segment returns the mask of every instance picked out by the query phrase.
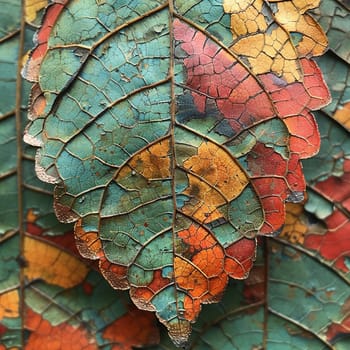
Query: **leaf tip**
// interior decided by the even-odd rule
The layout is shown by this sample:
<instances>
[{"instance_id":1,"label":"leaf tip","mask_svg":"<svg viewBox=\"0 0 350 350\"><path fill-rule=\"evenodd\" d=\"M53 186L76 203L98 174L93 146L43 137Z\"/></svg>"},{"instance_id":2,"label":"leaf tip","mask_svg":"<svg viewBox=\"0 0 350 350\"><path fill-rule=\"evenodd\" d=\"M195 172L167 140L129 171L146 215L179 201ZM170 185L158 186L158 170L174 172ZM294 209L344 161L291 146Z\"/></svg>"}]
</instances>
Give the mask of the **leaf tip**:
<instances>
[{"instance_id":1,"label":"leaf tip","mask_svg":"<svg viewBox=\"0 0 350 350\"><path fill-rule=\"evenodd\" d=\"M191 332L191 327L190 322L183 320L178 320L167 325L169 335L175 345L180 348L187 349L187 347L189 343L189 339Z\"/></svg>"}]
</instances>

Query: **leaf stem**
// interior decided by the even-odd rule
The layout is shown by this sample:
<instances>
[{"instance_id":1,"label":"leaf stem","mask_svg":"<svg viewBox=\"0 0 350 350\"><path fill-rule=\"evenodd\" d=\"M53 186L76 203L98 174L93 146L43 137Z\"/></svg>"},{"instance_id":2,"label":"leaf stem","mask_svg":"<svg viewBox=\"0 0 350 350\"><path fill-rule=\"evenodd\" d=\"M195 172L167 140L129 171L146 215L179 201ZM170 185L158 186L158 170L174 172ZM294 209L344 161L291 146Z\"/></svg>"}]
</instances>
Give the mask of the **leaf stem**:
<instances>
[{"instance_id":1,"label":"leaf stem","mask_svg":"<svg viewBox=\"0 0 350 350\"><path fill-rule=\"evenodd\" d=\"M20 299L19 306L19 312L21 319L22 326L21 327L21 342L24 346L24 326L25 312L24 289L24 270L21 261L23 261L24 243L24 235L25 231L23 213L24 208L23 201L23 173L22 156L23 152L22 139L22 118L21 114L22 92L22 79L21 75L22 63L22 59L24 52L25 28L25 0L21 0L21 20L19 32L20 38L19 36L18 58L16 80L16 104L15 111L17 146L17 195L18 217L18 230L20 235L19 256L18 256L20 284L19 295Z\"/></svg>"}]
</instances>

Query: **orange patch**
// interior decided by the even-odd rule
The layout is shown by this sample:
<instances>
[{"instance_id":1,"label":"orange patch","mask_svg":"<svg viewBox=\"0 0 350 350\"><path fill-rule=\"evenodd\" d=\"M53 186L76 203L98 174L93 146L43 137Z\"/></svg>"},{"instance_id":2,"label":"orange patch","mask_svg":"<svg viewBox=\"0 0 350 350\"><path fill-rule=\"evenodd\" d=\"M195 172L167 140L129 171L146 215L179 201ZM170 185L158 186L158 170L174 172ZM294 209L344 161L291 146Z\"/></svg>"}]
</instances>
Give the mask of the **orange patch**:
<instances>
[{"instance_id":1,"label":"orange patch","mask_svg":"<svg viewBox=\"0 0 350 350\"><path fill-rule=\"evenodd\" d=\"M25 325L25 329L31 331L30 335L27 341L24 350L48 350L46 349L58 350L62 349L69 350L97 350L98 348L96 341L86 329L82 327L75 327L65 323L63 323L57 326L52 326L48 321L43 319L40 315L29 309L26 310Z\"/></svg>"},{"instance_id":2,"label":"orange patch","mask_svg":"<svg viewBox=\"0 0 350 350\"><path fill-rule=\"evenodd\" d=\"M308 230L307 226L302 221L302 216L304 209L304 205L302 204L286 203L286 221L282 231L279 237L289 241L294 244L298 243L299 244L304 244L305 235Z\"/></svg>"},{"instance_id":3,"label":"orange patch","mask_svg":"<svg viewBox=\"0 0 350 350\"><path fill-rule=\"evenodd\" d=\"M212 247L216 242L209 232L203 228L202 227L198 227L194 225L191 225L188 229L184 230L178 232L178 236L187 244L189 245L189 248L191 252L193 252L197 250L206 249Z\"/></svg>"},{"instance_id":4,"label":"orange patch","mask_svg":"<svg viewBox=\"0 0 350 350\"><path fill-rule=\"evenodd\" d=\"M178 235L184 243L189 244L188 251L191 255L190 261L180 257L175 257L174 265L175 271L175 279L178 286L187 291L187 295L184 300L185 316L187 320L194 320L200 311L200 304L212 301L218 300L226 287L228 280L227 272L225 270L224 262L225 255L223 249L210 232L201 227L197 227L192 225L186 230L180 231Z\"/></svg>"},{"instance_id":5,"label":"orange patch","mask_svg":"<svg viewBox=\"0 0 350 350\"><path fill-rule=\"evenodd\" d=\"M10 291L0 294L0 321L4 318L17 318L19 315L20 300L19 299L19 291L15 289L15 290Z\"/></svg>"},{"instance_id":6,"label":"orange patch","mask_svg":"<svg viewBox=\"0 0 350 350\"><path fill-rule=\"evenodd\" d=\"M125 266L115 264L111 263L103 256L102 258L101 256L99 263L99 267L103 275L108 281L112 286L113 288L118 289L128 289L129 287L129 283L127 279L127 274L128 268Z\"/></svg>"},{"instance_id":7,"label":"orange patch","mask_svg":"<svg viewBox=\"0 0 350 350\"><path fill-rule=\"evenodd\" d=\"M138 301L138 303L144 305L148 305L153 297L154 297L154 292L149 289L146 287L140 287L138 288L132 288L131 293L133 299Z\"/></svg>"},{"instance_id":8,"label":"orange patch","mask_svg":"<svg viewBox=\"0 0 350 350\"><path fill-rule=\"evenodd\" d=\"M142 300L143 300L147 303L151 301L155 294L164 287L170 284L171 280L162 276L162 272L161 270L157 270L155 271L154 272L154 276L152 281L147 287L135 288L132 290L133 298L137 297L135 298Z\"/></svg>"},{"instance_id":9,"label":"orange patch","mask_svg":"<svg viewBox=\"0 0 350 350\"><path fill-rule=\"evenodd\" d=\"M95 259L104 255L102 249L102 245L97 232L87 232L83 229L82 224L82 220L79 220L75 226L75 236L77 240L77 245L82 254L86 257L91 259Z\"/></svg>"},{"instance_id":10,"label":"orange patch","mask_svg":"<svg viewBox=\"0 0 350 350\"><path fill-rule=\"evenodd\" d=\"M218 276L218 271L223 271L223 265L224 253L222 248L218 244L209 249L205 249L200 251L192 257L192 261L200 270L204 272L207 277L213 277Z\"/></svg>"},{"instance_id":11,"label":"orange patch","mask_svg":"<svg viewBox=\"0 0 350 350\"><path fill-rule=\"evenodd\" d=\"M268 13L265 9L266 5L263 0L245 0L237 2L226 0L224 2L224 10L231 15L231 29L233 38L235 42L231 48L233 52L240 56L246 57L254 74L262 74L270 72L274 72L279 76L283 76L287 82L299 81L302 77L300 68L298 64L298 55L287 31L276 22L271 24L274 19Z\"/></svg>"},{"instance_id":12,"label":"orange patch","mask_svg":"<svg viewBox=\"0 0 350 350\"><path fill-rule=\"evenodd\" d=\"M175 280L179 287L187 290L190 295L195 298L203 297L207 292L208 294L209 285L207 277L195 266L190 263L190 262L175 256L174 262Z\"/></svg>"},{"instance_id":13,"label":"orange patch","mask_svg":"<svg viewBox=\"0 0 350 350\"><path fill-rule=\"evenodd\" d=\"M350 130L350 101L343 106L337 110L333 116L333 118L337 121L348 130Z\"/></svg>"},{"instance_id":14,"label":"orange patch","mask_svg":"<svg viewBox=\"0 0 350 350\"><path fill-rule=\"evenodd\" d=\"M191 297L187 296L185 296L184 300L185 316L186 320L193 321L195 320L201 309L201 301L198 299L192 299Z\"/></svg>"},{"instance_id":15,"label":"orange patch","mask_svg":"<svg viewBox=\"0 0 350 350\"><path fill-rule=\"evenodd\" d=\"M309 15L304 13L306 10L317 7L317 2L313 1L278 1L276 4L277 11L275 13L275 17L280 24L289 32L297 32L303 35L302 39L297 46L298 53L302 56L318 56L324 53L328 44L327 38L320 25Z\"/></svg>"},{"instance_id":16,"label":"orange patch","mask_svg":"<svg viewBox=\"0 0 350 350\"><path fill-rule=\"evenodd\" d=\"M156 292L158 291L169 284L170 282L171 281L167 278L165 278L162 276L162 272L161 270L157 270L155 271L154 272L154 276L152 281L149 285L148 287L153 291Z\"/></svg>"},{"instance_id":17,"label":"orange patch","mask_svg":"<svg viewBox=\"0 0 350 350\"><path fill-rule=\"evenodd\" d=\"M141 347L149 345L155 345L159 343L160 337L156 319L153 313L142 311L132 307L129 312L114 322L104 330L103 335L104 339L108 340L113 345L111 350L131 350L135 347Z\"/></svg>"}]
</instances>

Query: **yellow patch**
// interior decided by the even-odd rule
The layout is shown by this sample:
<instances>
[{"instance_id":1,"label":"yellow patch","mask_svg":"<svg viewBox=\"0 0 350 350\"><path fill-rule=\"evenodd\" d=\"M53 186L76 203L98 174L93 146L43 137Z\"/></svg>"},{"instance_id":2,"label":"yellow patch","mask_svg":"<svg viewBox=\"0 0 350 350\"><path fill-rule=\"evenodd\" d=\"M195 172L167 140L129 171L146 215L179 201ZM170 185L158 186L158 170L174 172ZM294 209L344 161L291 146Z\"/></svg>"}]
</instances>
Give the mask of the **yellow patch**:
<instances>
[{"instance_id":1,"label":"yellow patch","mask_svg":"<svg viewBox=\"0 0 350 350\"><path fill-rule=\"evenodd\" d=\"M288 34L280 27L276 26L270 33L261 33L242 38L230 48L238 55L246 56L250 64L251 69L255 75L272 72L284 78L287 82L291 83L301 79L300 67L299 67L297 54Z\"/></svg>"},{"instance_id":2,"label":"yellow patch","mask_svg":"<svg viewBox=\"0 0 350 350\"><path fill-rule=\"evenodd\" d=\"M338 109L333 116L333 118L337 121L348 130L350 130L350 101L343 106L343 107Z\"/></svg>"},{"instance_id":3,"label":"yellow patch","mask_svg":"<svg viewBox=\"0 0 350 350\"><path fill-rule=\"evenodd\" d=\"M274 15L279 22L287 31L300 33L303 37L297 45L298 53L302 56L318 56L323 54L327 48L328 42L327 37L320 26L310 15L306 14L292 2L278 2L276 5L278 10Z\"/></svg>"},{"instance_id":4,"label":"yellow patch","mask_svg":"<svg viewBox=\"0 0 350 350\"><path fill-rule=\"evenodd\" d=\"M193 217L202 222L210 222L223 216L217 209L220 206L228 203L238 196L246 186L249 181L246 175L239 165L224 149L212 142L203 142L198 149L198 154L191 157L184 162L183 166L188 172L188 178L189 184L188 188L183 192L192 199L181 209L184 213Z\"/></svg>"},{"instance_id":5,"label":"yellow patch","mask_svg":"<svg viewBox=\"0 0 350 350\"><path fill-rule=\"evenodd\" d=\"M286 203L286 221L282 231L279 237L294 244L298 244L302 245L304 243L305 235L308 230L307 226L301 221L301 216L303 212L304 208L304 204L300 204Z\"/></svg>"},{"instance_id":6,"label":"yellow patch","mask_svg":"<svg viewBox=\"0 0 350 350\"><path fill-rule=\"evenodd\" d=\"M234 0L224 0L223 3L223 7L225 12L228 13L234 13L241 12L248 9L248 8L252 6L255 1L256 0L242 0L238 1Z\"/></svg>"},{"instance_id":7,"label":"yellow patch","mask_svg":"<svg viewBox=\"0 0 350 350\"><path fill-rule=\"evenodd\" d=\"M35 20L37 16L37 12L45 8L48 4L48 0L25 0L25 15L26 21L30 23Z\"/></svg>"},{"instance_id":8,"label":"yellow patch","mask_svg":"<svg viewBox=\"0 0 350 350\"><path fill-rule=\"evenodd\" d=\"M224 3L224 10L231 15L231 29L234 42L231 48L234 53L248 61L250 68L255 75L268 73L272 72L279 76L284 78L286 82L291 83L302 79L302 73L298 61L298 54L295 48L288 31L279 20L275 22L275 19L266 7L267 6L263 0L246 0L242 1L226 0ZM288 23L292 22L298 28L306 30L312 27L297 21L300 15L294 12L288 13ZM306 51L311 44L305 38L305 44L301 45L300 49ZM323 50L322 42L316 48L313 42L312 46L316 52ZM291 6L295 10L295 6L292 4L285 7ZM314 26L312 31L318 33ZM279 6L285 2L278 2ZM281 15L285 13L281 11Z\"/></svg>"},{"instance_id":9,"label":"yellow patch","mask_svg":"<svg viewBox=\"0 0 350 350\"><path fill-rule=\"evenodd\" d=\"M31 237L26 236L24 240L24 254L27 265L24 270L25 277L30 280L41 279L50 284L53 284L65 288L71 288L81 283L85 278L89 270L89 268L78 258L50 244Z\"/></svg>"},{"instance_id":10,"label":"yellow patch","mask_svg":"<svg viewBox=\"0 0 350 350\"><path fill-rule=\"evenodd\" d=\"M19 297L18 290L13 290L0 294L0 319L7 318L15 318L19 317Z\"/></svg>"},{"instance_id":11,"label":"yellow patch","mask_svg":"<svg viewBox=\"0 0 350 350\"><path fill-rule=\"evenodd\" d=\"M254 34L260 32L265 32L268 26L265 18L261 10L262 10L263 2L260 0L256 1L251 1L251 4L245 8L238 11L234 11L233 9L237 9L237 5L242 6L241 2L234 2L235 5L229 9L225 10L226 13L231 13L231 27L234 40L242 36L246 36L248 34ZM246 5L245 3L242 5Z\"/></svg>"}]
</instances>

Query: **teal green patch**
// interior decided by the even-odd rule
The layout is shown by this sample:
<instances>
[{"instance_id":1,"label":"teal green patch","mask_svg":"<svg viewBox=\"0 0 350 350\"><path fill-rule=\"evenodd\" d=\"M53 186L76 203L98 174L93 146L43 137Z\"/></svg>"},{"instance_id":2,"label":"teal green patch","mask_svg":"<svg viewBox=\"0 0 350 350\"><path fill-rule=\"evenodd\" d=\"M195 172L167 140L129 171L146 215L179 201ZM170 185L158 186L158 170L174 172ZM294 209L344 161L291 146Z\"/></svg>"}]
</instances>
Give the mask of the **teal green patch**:
<instances>
[{"instance_id":1,"label":"teal green patch","mask_svg":"<svg viewBox=\"0 0 350 350\"><path fill-rule=\"evenodd\" d=\"M16 82L17 66L17 62L19 43L19 36L17 35L0 44L0 63L1 67L0 74L0 83L2 87L1 93L0 104L0 116L13 112L14 113L16 97ZM2 34L0 30L0 36Z\"/></svg>"},{"instance_id":2,"label":"teal green patch","mask_svg":"<svg viewBox=\"0 0 350 350\"><path fill-rule=\"evenodd\" d=\"M306 211L313 214L318 218L322 220L326 219L329 216L333 213L334 209L334 204L311 189L308 189L308 199L304 207Z\"/></svg>"},{"instance_id":3,"label":"teal green patch","mask_svg":"<svg viewBox=\"0 0 350 350\"><path fill-rule=\"evenodd\" d=\"M83 82L92 82L86 86L87 90L93 88L99 91L103 92L109 102L115 101L135 90L154 83L166 78L168 74L170 61L169 57L170 51L169 45L170 41L168 29L166 25L160 33L156 23L168 23L168 15L167 11L163 11L143 20L141 23L137 23L128 27L121 32L118 32L103 44L108 46L108 51L104 50L104 46L99 46L94 53L94 56L90 57L81 74ZM104 101L101 97L101 101L97 101L94 105ZM91 101L96 101L96 98L92 97ZM73 94L78 98L77 93Z\"/></svg>"},{"instance_id":4,"label":"teal green patch","mask_svg":"<svg viewBox=\"0 0 350 350\"><path fill-rule=\"evenodd\" d=\"M151 301L157 312L158 317L166 321L167 322L171 321L176 322L175 320L179 319L179 314L183 313L185 309L182 309L185 295L182 291L176 289L175 285L171 285L163 289L161 293L157 293L152 299Z\"/></svg>"},{"instance_id":5,"label":"teal green patch","mask_svg":"<svg viewBox=\"0 0 350 350\"><path fill-rule=\"evenodd\" d=\"M86 160L90 158L92 153L93 153L94 146L90 140L83 134L79 134L67 145L66 150L74 157L79 158L82 160Z\"/></svg>"},{"instance_id":6,"label":"teal green patch","mask_svg":"<svg viewBox=\"0 0 350 350\"><path fill-rule=\"evenodd\" d=\"M142 206L146 206L156 200L160 209L163 205L169 209L173 206L167 207L172 198L171 185L171 181L153 181L149 183L141 176L135 175L136 180L133 182L127 182L128 178L124 179L128 186L125 190L122 186L113 183L108 186L101 211L101 215L104 216L119 215L128 213ZM135 184L135 188L131 186Z\"/></svg>"},{"instance_id":7,"label":"teal green patch","mask_svg":"<svg viewBox=\"0 0 350 350\"><path fill-rule=\"evenodd\" d=\"M145 269L134 264L129 268L127 277L129 282L131 286L138 286L145 287L150 284L153 280L154 276L154 272L151 270L145 270Z\"/></svg>"},{"instance_id":8,"label":"teal green patch","mask_svg":"<svg viewBox=\"0 0 350 350\"><path fill-rule=\"evenodd\" d=\"M250 128L249 130L245 131L231 141L225 143L233 155L238 158L250 152L257 143L264 143L266 147L272 148L285 159L288 159L289 155L289 133L287 128L283 121L277 118L266 121Z\"/></svg>"},{"instance_id":9,"label":"teal green patch","mask_svg":"<svg viewBox=\"0 0 350 350\"><path fill-rule=\"evenodd\" d=\"M173 267L172 266L168 266L163 268L162 269L162 277L165 278L171 279L173 277L174 271Z\"/></svg>"},{"instance_id":10,"label":"teal green patch","mask_svg":"<svg viewBox=\"0 0 350 350\"><path fill-rule=\"evenodd\" d=\"M100 235L102 239L112 240L118 230L126 232L136 241L142 245L154 238L155 234L170 229L172 220L172 213L164 206L160 206L156 203L147 205L147 207L136 210L127 215L119 215L116 217L106 218L102 218L101 221ZM98 222L94 222L89 225L95 224L95 231L96 230ZM168 202L169 206L170 202Z\"/></svg>"},{"instance_id":11,"label":"teal green patch","mask_svg":"<svg viewBox=\"0 0 350 350\"><path fill-rule=\"evenodd\" d=\"M314 337L296 324L287 321L283 318L276 315L270 314L267 323L267 330L268 334L267 339L267 345L269 350L280 350L283 343L283 350L293 350L316 349L325 350L329 349L328 346L316 337Z\"/></svg>"},{"instance_id":12,"label":"teal green patch","mask_svg":"<svg viewBox=\"0 0 350 350\"><path fill-rule=\"evenodd\" d=\"M119 103L109 111L104 114L85 131L90 140L91 139L95 146L95 154L101 159L109 164L119 166L128 159L135 153L150 143L163 136L169 131L170 123L170 84L164 84L143 93L139 93L133 96L127 101Z\"/></svg>"},{"instance_id":13,"label":"teal green patch","mask_svg":"<svg viewBox=\"0 0 350 350\"><path fill-rule=\"evenodd\" d=\"M298 46L303 39L303 34L302 34L298 32L292 32L290 33L293 44L295 47L299 47Z\"/></svg>"},{"instance_id":14,"label":"teal green patch","mask_svg":"<svg viewBox=\"0 0 350 350\"><path fill-rule=\"evenodd\" d=\"M206 332L204 332L199 336L200 344L204 343L209 344L211 348L227 350L236 349L252 349L261 347L263 342L263 325L264 317L262 308L256 310L252 309L249 314L241 313L228 318L219 323L217 327L212 327ZM199 343L197 349L201 349Z\"/></svg>"},{"instance_id":15,"label":"teal green patch","mask_svg":"<svg viewBox=\"0 0 350 350\"><path fill-rule=\"evenodd\" d=\"M88 54L88 50L69 48L56 48L48 51L41 65L40 72L40 80L39 80L42 91L57 94L74 78L83 62L83 57Z\"/></svg>"},{"instance_id":16,"label":"teal green patch","mask_svg":"<svg viewBox=\"0 0 350 350\"><path fill-rule=\"evenodd\" d=\"M75 43L79 42L83 45L91 46L105 35L127 22L137 19L149 11L165 3L165 0L151 0L143 1L133 0L129 1L125 0L118 1L112 0L106 0L96 3L96 0L85 0L83 4L78 2L74 2L65 10L58 20L54 28L56 35L51 37L49 43L50 46Z\"/></svg>"},{"instance_id":17,"label":"teal green patch","mask_svg":"<svg viewBox=\"0 0 350 350\"><path fill-rule=\"evenodd\" d=\"M330 90L332 96L332 100L330 104L322 109L331 117L339 107L350 101L350 68L348 64L342 60L336 58L338 57L331 52L329 52L324 55L320 57L317 61L322 71L325 80Z\"/></svg>"},{"instance_id":18,"label":"teal green patch","mask_svg":"<svg viewBox=\"0 0 350 350\"><path fill-rule=\"evenodd\" d=\"M44 124L44 119L39 118L37 119L36 119L30 123L30 129L28 133L31 136L36 140L36 143L38 143L42 144L43 142L43 137L42 132Z\"/></svg>"},{"instance_id":19,"label":"teal green patch","mask_svg":"<svg viewBox=\"0 0 350 350\"><path fill-rule=\"evenodd\" d=\"M172 218L171 214L172 210L172 200L167 201L157 201L139 208L133 211L128 215L119 215L115 217L101 219L99 234L102 240L105 252L108 258L112 262L127 265L133 263L136 257L143 249L141 260L143 264L145 259L151 261L155 258L165 263L164 265L156 267L159 268L172 263L172 240L168 237L172 237L172 234L166 233L170 228ZM151 249L156 249L157 254L149 253L149 257L144 257L145 252ZM149 244L151 248L147 248Z\"/></svg>"},{"instance_id":20,"label":"teal green patch","mask_svg":"<svg viewBox=\"0 0 350 350\"><path fill-rule=\"evenodd\" d=\"M0 194L0 236L8 232L14 231L18 230L18 209L17 204L18 197L17 182L16 173L15 175L4 177L6 178L1 179Z\"/></svg>"},{"instance_id":21,"label":"teal green patch","mask_svg":"<svg viewBox=\"0 0 350 350\"><path fill-rule=\"evenodd\" d=\"M12 172L16 170L17 164L17 155L15 151L17 147L16 142L17 142L16 137L16 126L14 122L14 117L13 116L0 120L0 178L4 174Z\"/></svg>"},{"instance_id":22,"label":"teal green patch","mask_svg":"<svg viewBox=\"0 0 350 350\"><path fill-rule=\"evenodd\" d=\"M57 168L61 177L65 182L68 188L68 193L75 195L97 186L105 186L112 178L114 174L114 170L95 159L90 159L83 161L77 158L71 156L68 152L64 151L60 155L57 160Z\"/></svg>"},{"instance_id":23,"label":"teal green patch","mask_svg":"<svg viewBox=\"0 0 350 350\"><path fill-rule=\"evenodd\" d=\"M79 208L79 215L84 216L95 213L98 214L100 209L102 205L103 197L105 192L104 189L95 189L97 190L92 190L81 195L76 198L74 203L73 206Z\"/></svg>"},{"instance_id":24,"label":"teal green patch","mask_svg":"<svg viewBox=\"0 0 350 350\"><path fill-rule=\"evenodd\" d=\"M186 156L193 155L195 154L195 149L199 147L203 142L206 139L193 133L187 130L178 127L176 128L175 129L175 139L178 140L176 147L179 151L177 159L177 163L181 165L186 160Z\"/></svg>"},{"instance_id":25,"label":"teal green patch","mask_svg":"<svg viewBox=\"0 0 350 350\"><path fill-rule=\"evenodd\" d=\"M16 235L10 238L9 238L1 243L0 258L1 267L0 272L0 291L7 291L19 287L19 275L20 271L17 259L19 255L19 248L20 240L19 235Z\"/></svg>"},{"instance_id":26,"label":"teal green patch","mask_svg":"<svg viewBox=\"0 0 350 350\"><path fill-rule=\"evenodd\" d=\"M350 63L350 54L349 50L350 44L350 39L348 33L348 25L350 21L350 14L348 2L345 0L339 2L335 0L326 0L320 2L319 7L313 15L317 19L322 27L325 31L327 35L329 41L329 45L332 50L336 52L336 54L348 63ZM343 2L343 6L339 3ZM336 61L334 58L334 62Z\"/></svg>"},{"instance_id":27,"label":"teal green patch","mask_svg":"<svg viewBox=\"0 0 350 350\"><path fill-rule=\"evenodd\" d=\"M295 250L276 243L270 253L270 279L268 299L271 310L286 317L298 323L315 334L323 334L324 329L328 327L330 322L341 322L344 316L343 306L349 297L349 285L332 270L311 257Z\"/></svg>"},{"instance_id":28,"label":"teal green patch","mask_svg":"<svg viewBox=\"0 0 350 350\"><path fill-rule=\"evenodd\" d=\"M179 204L177 205L179 209L180 208L185 204L183 203L189 199L187 196L179 194L181 193L187 188L189 184L188 179L185 172L179 169L175 169L175 191L177 194L176 199ZM180 145L176 145L176 159L182 161L182 162L187 158L182 154L180 153L184 151L185 150L179 150L180 147L181 149L181 144L179 148L178 146ZM196 153L192 153L192 151L196 150L195 148L191 148L190 150L186 149L186 154L189 150L191 155L195 155L197 152ZM187 147L184 144L185 148Z\"/></svg>"},{"instance_id":29,"label":"teal green patch","mask_svg":"<svg viewBox=\"0 0 350 350\"><path fill-rule=\"evenodd\" d=\"M175 0L175 8L180 14L206 30L217 39L227 46L231 46L233 42L233 38L230 23L230 15L225 13L224 13L222 0L208 0L206 1L190 0L185 1L181 0Z\"/></svg>"},{"instance_id":30,"label":"teal green patch","mask_svg":"<svg viewBox=\"0 0 350 350\"><path fill-rule=\"evenodd\" d=\"M157 270L162 268L167 265L172 265L174 256L173 245L173 234L172 230L167 230L169 231L159 233L159 234L154 236L150 241L146 243L140 253L135 260L135 264L147 270ZM154 252L158 252L155 255Z\"/></svg>"},{"instance_id":31,"label":"teal green patch","mask_svg":"<svg viewBox=\"0 0 350 350\"><path fill-rule=\"evenodd\" d=\"M221 144L228 140L228 138L233 136L234 133L226 118L225 120L218 109L216 104L213 100L209 99L210 103L207 102L206 111L202 113L198 111L195 104L191 93L184 89L180 91L178 87L177 92L177 102L178 110L176 114L176 120L180 123L191 129L195 132L199 132L200 134L205 135L209 138ZM180 84L183 83L183 77L181 76L176 78Z\"/></svg>"},{"instance_id":32,"label":"teal green patch","mask_svg":"<svg viewBox=\"0 0 350 350\"><path fill-rule=\"evenodd\" d=\"M21 9L21 0L14 0L10 1L4 0L0 0L0 6L1 10L0 15L0 40L12 33L16 31L20 27ZM2 42L1 47L4 46ZM0 57L4 57L1 54ZM16 62L16 59L13 61Z\"/></svg>"},{"instance_id":33,"label":"teal green patch","mask_svg":"<svg viewBox=\"0 0 350 350\"><path fill-rule=\"evenodd\" d=\"M136 256L140 253L143 248L143 246L127 232L123 232L122 230L115 226L110 227L105 224L102 228L105 233L102 238L103 242L103 246L104 252L108 260L112 262L118 263L124 265L129 265L134 262Z\"/></svg>"},{"instance_id":34,"label":"teal green patch","mask_svg":"<svg viewBox=\"0 0 350 350\"><path fill-rule=\"evenodd\" d=\"M22 332L22 322L21 318L5 318L1 319L1 327L6 327L6 329L5 333L1 334L0 337L0 344L5 346L6 349L19 348L21 347L22 343L21 344ZM1 6L1 1L0 4Z\"/></svg>"},{"instance_id":35,"label":"teal green patch","mask_svg":"<svg viewBox=\"0 0 350 350\"><path fill-rule=\"evenodd\" d=\"M241 194L228 205L229 220L232 226L236 228L240 235L250 238L256 236L257 232L262 225L264 221L264 214L262 210L260 201L256 193L251 185L250 185L245 188Z\"/></svg>"},{"instance_id":36,"label":"teal green patch","mask_svg":"<svg viewBox=\"0 0 350 350\"><path fill-rule=\"evenodd\" d=\"M221 213L227 213L227 217L225 221L220 220L212 222L208 225L211 229L222 246L227 247L243 237L251 238L256 236L260 227L261 227L264 221L264 216L259 199L253 188L249 184L240 195L228 204L220 208Z\"/></svg>"},{"instance_id":37,"label":"teal green patch","mask_svg":"<svg viewBox=\"0 0 350 350\"><path fill-rule=\"evenodd\" d=\"M62 150L64 148L64 144L62 141L58 140L50 140L50 141L46 143L45 147L46 153L49 157L56 158ZM51 162L52 164L52 161Z\"/></svg>"},{"instance_id":38,"label":"teal green patch","mask_svg":"<svg viewBox=\"0 0 350 350\"><path fill-rule=\"evenodd\" d=\"M341 177L344 173L344 160L350 158L350 139L347 131L336 122L321 112L317 112L317 119L321 136L321 145L319 153L315 156L309 159L303 161L303 168L305 177L309 184L314 184L317 182L325 180L331 176Z\"/></svg>"}]
</instances>

